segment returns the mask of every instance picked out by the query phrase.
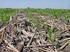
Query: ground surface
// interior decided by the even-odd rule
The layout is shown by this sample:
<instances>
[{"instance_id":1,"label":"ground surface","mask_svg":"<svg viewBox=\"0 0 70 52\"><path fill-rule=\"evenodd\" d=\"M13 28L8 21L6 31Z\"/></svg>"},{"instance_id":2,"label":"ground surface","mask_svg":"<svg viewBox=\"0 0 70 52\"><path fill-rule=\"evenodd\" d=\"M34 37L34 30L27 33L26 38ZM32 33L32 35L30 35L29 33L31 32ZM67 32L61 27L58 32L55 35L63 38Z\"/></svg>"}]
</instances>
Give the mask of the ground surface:
<instances>
[{"instance_id":1,"label":"ground surface","mask_svg":"<svg viewBox=\"0 0 70 52\"><path fill-rule=\"evenodd\" d=\"M0 9L1 11L0 16L1 20L0 21L1 21L0 26L0 52L69 52L70 50L69 51L70 47L70 17L69 13L70 15L70 10L67 10L63 9L65 10L58 9L60 10L55 9L57 10L51 9L33 9L27 8L29 9L20 10L22 9Z\"/></svg>"}]
</instances>

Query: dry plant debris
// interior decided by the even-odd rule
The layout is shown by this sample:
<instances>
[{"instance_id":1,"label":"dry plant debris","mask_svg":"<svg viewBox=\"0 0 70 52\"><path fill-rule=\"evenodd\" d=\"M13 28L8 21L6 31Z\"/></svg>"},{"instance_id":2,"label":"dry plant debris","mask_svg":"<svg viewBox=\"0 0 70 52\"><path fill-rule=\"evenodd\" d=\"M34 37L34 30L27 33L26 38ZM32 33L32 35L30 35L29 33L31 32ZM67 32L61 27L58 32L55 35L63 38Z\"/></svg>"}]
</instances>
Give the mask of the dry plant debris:
<instances>
[{"instance_id":1,"label":"dry plant debris","mask_svg":"<svg viewBox=\"0 0 70 52\"><path fill-rule=\"evenodd\" d=\"M19 13L15 16L11 17L10 21L9 22L6 26L1 27L0 32L0 52L62 52L58 50L61 50L69 43L66 41L70 39L70 38L65 37L69 35L64 36L62 32L64 32L64 34L67 30L67 33L69 29L70 31L70 25L67 25L63 22L59 20L53 19L49 19L49 18L45 16L46 18L46 23L50 26L58 29L59 30L55 33L58 33L60 31L59 37L61 34L62 36L58 38L59 39L55 42L54 43L50 43L47 38L48 36L46 35L48 35L44 29L39 30L37 27L33 27L32 25L26 17L27 16L23 13ZM62 42L66 42L65 41L67 42L62 45L61 44ZM41 19L42 18L45 17L40 15ZM59 44L59 47L55 47L57 46L57 44ZM63 37L67 39L60 38ZM55 44L57 41L57 43L55 46ZM38 14L37 16L39 17Z\"/></svg>"}]
</instances>

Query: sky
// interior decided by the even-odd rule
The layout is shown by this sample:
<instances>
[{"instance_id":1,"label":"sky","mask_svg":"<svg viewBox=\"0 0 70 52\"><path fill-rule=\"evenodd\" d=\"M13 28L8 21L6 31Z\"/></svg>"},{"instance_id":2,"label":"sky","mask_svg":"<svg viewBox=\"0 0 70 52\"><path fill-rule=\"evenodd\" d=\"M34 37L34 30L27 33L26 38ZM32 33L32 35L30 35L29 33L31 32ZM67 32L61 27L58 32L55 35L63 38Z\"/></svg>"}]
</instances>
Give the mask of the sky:
<instances>
[{"instance_id":1,"label":"sky","mask_svg":"<svg viewBox=\"0 0 70 52\"><path fill-rule=\"evenodd\" d=\"M0 8L28 8L26 7L35 8L49 8L62 9L70 9L70 0L0 0Z\"/></svg>"}]
</instances>

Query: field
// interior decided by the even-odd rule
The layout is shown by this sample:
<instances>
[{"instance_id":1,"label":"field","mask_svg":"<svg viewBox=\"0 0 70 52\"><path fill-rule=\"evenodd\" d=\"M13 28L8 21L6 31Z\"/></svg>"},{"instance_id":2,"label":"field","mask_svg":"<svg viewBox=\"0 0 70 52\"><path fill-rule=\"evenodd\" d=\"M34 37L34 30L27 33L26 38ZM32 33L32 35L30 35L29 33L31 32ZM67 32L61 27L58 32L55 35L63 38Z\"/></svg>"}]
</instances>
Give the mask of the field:
<instances>
[{"instance_id":1,"label":"field","mask_svg":"<svg viewBox=\"0 0 70 52\"><path fill-rule=\"evenodd\" d=\"M4 8L0 9L0 24L1 26L0 27L7 25L11 16L14 16L19 13L23 13L27 16L25 16L28 20L29 24L30 22L31 24L30 28L37 28L36 32L36 34L38 30L39 35L40 33L39 38L43 38L44 39L39 39L39 41L49 42L51 45L52 43L52 46L51 46L48 47L51 47L51 48L52 51L52 47L53 46L53 47L55 51L53 52L58 52L56 51L61 52L59 51L65 52L69 52L70 50L69 51L70 47L70 10L68 9L37 9L31 8L21 9L17 9L5 8L3 9ZM41 44L44 42L39 43L41 42L37 42L37 43ZM31 34L32 32L28 30ZM16 30L17 29L13 30L12 32ZM38 40L37 36L36 39ZM5 34L5 33L6 32L2 33ZM33 44L31 45L35 46ZM28 28L27 26L26 29ZM51 52L51 51L47 51L50 52ZM24 27L23 29L25 29ZM1 36L0 38L1 40ZM29 37L31 38L33 37ZM30 40L32 39L28 39ZM36 42L32 42L34 43ZM19 36L20 38L20 35ZM40 37L41 36L43 37ZM45 52L45 49L44 50Z\"/></svg>"},{"instance_id":2,"label":"field","mask_svg":"<svg viewBox=\"0 0 70 52\"><path fill-rule=\"evenodd\" d=\"M31 14L36 13L44 15L46 15L57 18L58 19L65 19L63 20L68 21L70 18L70 10L68 9L69 10L65 9L35 9L31 8L21 9L16 9L7 8L3 9L0 9L0 17L1 21L5 22L9 20L9 17L14 15L20 11L27 13L27 14L31 20Z\"/></svg>"}]
</instances>

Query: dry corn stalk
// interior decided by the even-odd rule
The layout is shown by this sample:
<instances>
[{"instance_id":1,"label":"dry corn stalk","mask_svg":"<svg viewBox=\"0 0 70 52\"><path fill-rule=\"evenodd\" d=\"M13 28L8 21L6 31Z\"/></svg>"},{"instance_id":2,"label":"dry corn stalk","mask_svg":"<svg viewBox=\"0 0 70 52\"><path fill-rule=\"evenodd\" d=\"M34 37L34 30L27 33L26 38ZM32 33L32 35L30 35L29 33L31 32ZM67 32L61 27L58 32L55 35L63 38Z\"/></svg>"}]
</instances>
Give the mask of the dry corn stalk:
<instances>
[{"instance_id":1,"label":"dry corn stalk","mask_svg":"<svg viewBox=\"0 0 70 52\"><path fill-rule=\"evenodd\" d=\"M68 25L60 20L55 19L51 19L47 18L46 20L46 24L52 27L56 28L61 31L63 32L69 30L70 29L70 25Z\"/></svg>"}]
</instances>

